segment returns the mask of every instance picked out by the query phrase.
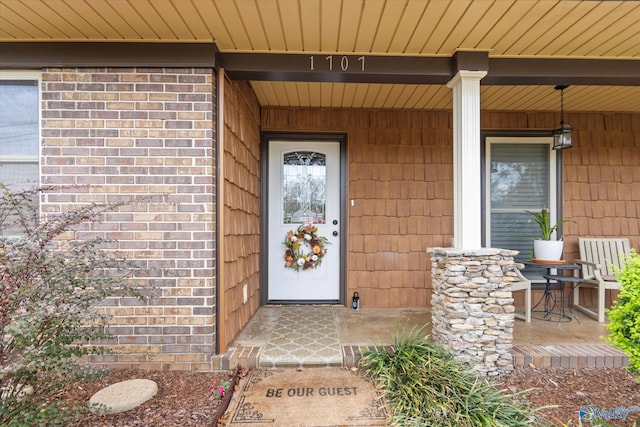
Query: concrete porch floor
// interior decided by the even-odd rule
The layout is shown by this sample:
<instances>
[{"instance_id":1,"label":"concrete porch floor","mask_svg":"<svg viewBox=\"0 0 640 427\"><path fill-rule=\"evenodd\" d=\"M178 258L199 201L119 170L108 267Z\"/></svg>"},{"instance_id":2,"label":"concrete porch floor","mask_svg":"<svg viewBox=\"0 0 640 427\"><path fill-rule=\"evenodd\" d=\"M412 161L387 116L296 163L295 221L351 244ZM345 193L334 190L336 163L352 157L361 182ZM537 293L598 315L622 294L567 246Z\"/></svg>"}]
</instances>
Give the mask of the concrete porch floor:
<instances>
[{"instance_id":1,"label":"concrete porch floor","mask_svg":"<svg viewBox=\"0 0 640 427\"><path fill-rule=\"evenodd\" d=\"M261 307L245 328L234 341L226 353L219 358L218 369L230 369L238 365L251 368L260 367L265 368L315 366L355 366L361 348L390 345L400 329L423 328L425 334L431 334L431 308L362 308L357 311L341 306L319 306L305 305L291 306L271 305ZM585 367L620 367L628 364L628 356L619 350L604 343L603 337L609 333L603 325L579 313L575 313L576 318L564 322L541 320L540 313L534 313L532 322L528 324L518 319L514 321L513 357L515 366L558 367L572 368ZM333 353L325 351L327 347L336 347ZM287 320L293 310L293 317Z\"/></svg>"}]
</instances>

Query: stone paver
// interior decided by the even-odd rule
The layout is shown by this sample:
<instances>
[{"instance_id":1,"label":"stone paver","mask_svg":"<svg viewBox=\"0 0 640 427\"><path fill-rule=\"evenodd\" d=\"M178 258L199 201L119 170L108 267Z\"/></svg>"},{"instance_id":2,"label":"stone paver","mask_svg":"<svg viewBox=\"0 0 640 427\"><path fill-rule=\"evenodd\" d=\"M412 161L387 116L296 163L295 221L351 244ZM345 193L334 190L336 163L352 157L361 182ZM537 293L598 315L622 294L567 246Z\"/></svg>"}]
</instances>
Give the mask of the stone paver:
<instances>
[{"instance_id":1,"label":"stone paver","mask_svg":"<svg viewBox=\"0 0 640 427\"><path fill-rule=\"evenodd\" d=\"M157 393L158 389L157 384L153 381L145 379L133 379L113 384L95 393L90 399L90 404L95 404L92 408L93 412L112 414L123 412L134 408L150 399Z\"/></svg>"}]
</instances>

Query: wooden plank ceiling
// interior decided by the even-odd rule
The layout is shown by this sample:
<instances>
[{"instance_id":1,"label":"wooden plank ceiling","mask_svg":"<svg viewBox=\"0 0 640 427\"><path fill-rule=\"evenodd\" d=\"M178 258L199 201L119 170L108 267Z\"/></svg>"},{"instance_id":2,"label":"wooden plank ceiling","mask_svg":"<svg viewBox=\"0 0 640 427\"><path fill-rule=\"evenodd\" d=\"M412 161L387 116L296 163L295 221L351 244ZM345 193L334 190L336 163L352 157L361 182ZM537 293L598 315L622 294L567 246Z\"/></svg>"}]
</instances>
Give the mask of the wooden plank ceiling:
<instances>
[{"instance_id":1,"label":"wooden plank ceiling","mask_svg":"<svg viewBox=\"0 0 640 427\"><path fill-rule=\"evenodd\" d=\"M21 41L132 41L214 42L222 52L239 52L374 55L451 56L457 50L480 50L489 52L490 58L572 58L640 60L640 1L530 0L0 0L0 42ZM444 109L451 108L450 90L440 85L420 85L253 81L253 86L262 105L343 107ZM565 91L565 108L569 111L640 111L640 87L608 86L572 86ZM558 110L559 94L550 86L482 86L481 103L485 110Z\"/></svg>"}]
</instances>

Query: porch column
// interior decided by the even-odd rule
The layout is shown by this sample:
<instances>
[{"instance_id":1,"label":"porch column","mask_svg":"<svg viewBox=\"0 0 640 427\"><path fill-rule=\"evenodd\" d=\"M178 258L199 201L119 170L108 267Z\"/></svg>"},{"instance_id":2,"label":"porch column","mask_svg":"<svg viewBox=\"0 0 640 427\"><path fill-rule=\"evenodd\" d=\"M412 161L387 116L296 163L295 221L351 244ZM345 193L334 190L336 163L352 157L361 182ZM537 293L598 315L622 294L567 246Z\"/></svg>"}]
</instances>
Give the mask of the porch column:
<instances>
[{"instance_id":1,"label":"porch column","mask_svg":"<svg viewBox=\"0 0 640 427\"><path fill-rule=\"evenodd\" d=\"M481 214L480 123L480 80L488 73L484 71L474 71L460 70L447 84L453 91L453 141L454 221L453 247L464 249L477 249L481 247Z\"/></svg>"},{"instance_id":2,"label":"porch column","mask_svg":"<svg viewBox=\"0 0 640 427\"><path fill-rule=\"evenodd\" d=\"M513 358L510 352L512 348L514 319L514 310L511 283L517 281L515 270L517 267L513 258L519 251L495 249L462 250L451 248L431 248L431 254L433 287L432 300L432 338L452 351L458 360L467 364L479 374L491 376L512 372L513 368Z\"/></svg>"}]
</instances>

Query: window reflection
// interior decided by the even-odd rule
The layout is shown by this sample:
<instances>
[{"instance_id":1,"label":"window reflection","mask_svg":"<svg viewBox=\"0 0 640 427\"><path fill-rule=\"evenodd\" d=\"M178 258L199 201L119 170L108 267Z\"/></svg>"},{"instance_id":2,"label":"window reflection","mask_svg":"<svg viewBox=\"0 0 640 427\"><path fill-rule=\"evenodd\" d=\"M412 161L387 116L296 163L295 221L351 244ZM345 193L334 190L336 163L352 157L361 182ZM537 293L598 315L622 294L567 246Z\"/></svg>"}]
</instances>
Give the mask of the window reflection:
<instances>
[{"instance_id":1,"label":"window reflection","mask_svg":"<svg viewBox=\"0 0 640 427\"><path fill-rule=\"evenodd\" d=\"M0 78L0 182L13 192L29 190L39 184L39 98L38 81L30 78L16 80ZM18 213L6 211L2 213L3 219L0 232L3 236L11 236L22 235L24 231L20 225ZM22 215L30 215L30 209L38 212L38 198L36 194L30 200L31 206L21 206Z\"/></svg>"},{"instance_id":2,"label":"window reflection","mask_svg":"<svg viewBox=\"0 0 640 427\"><path fill-rule=\"evenodd\" d=\"M516 262L523 262L531 258L532 244L533 240L539 233L538 226L530 221L530 216L525 210L537 211L548 206L551 199L550 190L550 151L548 143L495 143L491 145L490 170L490 241L492 247L513 249L520 251L516 258ZM532 271L528 267L527 272Z\"/></svg>"},{"instance_id":3,"label":"window reflection","mask_svg":"<svg viewBox=\"0 0 640 427\"><path fill-rule=\"evenodd\" d=\"M38 91L37 80L0 80L0 181L14 190L21 190L32 187L38 183L39 123Z\"/></svg>"}]
</instances>

